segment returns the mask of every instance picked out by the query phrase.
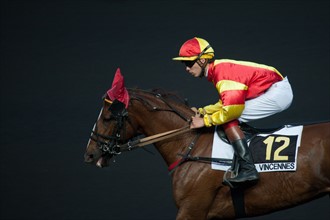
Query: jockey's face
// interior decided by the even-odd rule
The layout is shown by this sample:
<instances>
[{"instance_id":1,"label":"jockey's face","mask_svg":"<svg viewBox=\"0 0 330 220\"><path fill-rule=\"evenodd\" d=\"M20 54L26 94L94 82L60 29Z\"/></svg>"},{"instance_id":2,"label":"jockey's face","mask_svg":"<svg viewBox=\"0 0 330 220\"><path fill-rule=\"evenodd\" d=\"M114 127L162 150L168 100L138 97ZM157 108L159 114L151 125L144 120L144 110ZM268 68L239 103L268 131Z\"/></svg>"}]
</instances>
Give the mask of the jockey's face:
<instances>
[{"instance_id":1,"label":"jockey's face","mask_svg":"<svg viewBox=\"0 0 330 220\"><path fill-rule=\"evenodd\" d=\"M192 61L186 61L182 62L186 65L186 71L192 75L192 76L196 77L200 77L203 71L203 69L202 67L206 60L205 59L201 59L197 61L196 60Z\"/></svg>"}]
</instances>

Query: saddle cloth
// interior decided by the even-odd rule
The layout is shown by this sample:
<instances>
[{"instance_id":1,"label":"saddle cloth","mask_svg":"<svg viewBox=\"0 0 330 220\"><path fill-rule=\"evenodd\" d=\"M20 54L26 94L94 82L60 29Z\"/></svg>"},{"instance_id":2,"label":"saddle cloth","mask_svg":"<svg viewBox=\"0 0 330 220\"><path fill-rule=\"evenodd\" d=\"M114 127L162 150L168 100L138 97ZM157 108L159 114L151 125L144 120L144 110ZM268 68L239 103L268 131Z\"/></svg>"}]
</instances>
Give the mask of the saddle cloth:
<instances>
[{"instance_id":1,"label":"saddle cloth","mask_svg":"<svg viewBox=\"0 0 330 220\"><path fill-rule=\"evenodd\" d=\"M288 171L295 171L297 167L297 156L298 148L300 145L303 126L298 126L286 125L281 129L271 133L261 133L250 139L248 143L251 152L253 156L255 165L258 172ZM232 159L234 154L233 147L229 144L221 140L218 135L215 128L212 151L212 158ZM225 171L229 169L231 165L226 165L215 162L212 162L212 169Z\"/></svg>"}]
</instances>

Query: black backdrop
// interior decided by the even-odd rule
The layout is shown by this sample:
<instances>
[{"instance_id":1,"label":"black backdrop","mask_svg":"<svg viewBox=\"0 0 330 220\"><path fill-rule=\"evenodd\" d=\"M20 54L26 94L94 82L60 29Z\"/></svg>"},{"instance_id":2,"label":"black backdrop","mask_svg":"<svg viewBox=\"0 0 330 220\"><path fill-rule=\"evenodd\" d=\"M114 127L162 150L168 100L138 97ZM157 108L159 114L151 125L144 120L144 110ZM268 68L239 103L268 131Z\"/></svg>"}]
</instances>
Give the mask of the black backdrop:
<instances>
[{"instance_id":1,"label":"black backdrop","mask_svg":"<svg viewBox=\"0 0 330 220\"><path fill-rule=\"evenodd\" d=\"M101 106L101 97L110 86L117 66L121 68L127 87L137 87L145 89L160 88L176 92L188 98L191 106L200 106L217 101L217 95L211 84L204 80L196 79L188 75L181 64L173 62L171 58L177 55L180 46L185 40L197 36L207 39L216 51L216 57L253 61L274 66L291 80L295 96L292 106L285 112L258 122L253 125L268 127L284 123L309 122L328 120L330 116L329 87L330 80L329 69L330 52L329 39L329 1L124 1L12 1L6 0L1 3L1 144L0 219L111 219L118 220L139 219L143 220L160 219L164 220L175 219L176 210L171 193L171 180L164 162L152 146L147 147L156 153L151 155L142 150L121 155L110 168L100 169L83 163L83 155L88 138ZM323 197L298 207L251 219L310 219L316 216L320 219L330 219L329 197Z\"/></svg>"}]
</instances>

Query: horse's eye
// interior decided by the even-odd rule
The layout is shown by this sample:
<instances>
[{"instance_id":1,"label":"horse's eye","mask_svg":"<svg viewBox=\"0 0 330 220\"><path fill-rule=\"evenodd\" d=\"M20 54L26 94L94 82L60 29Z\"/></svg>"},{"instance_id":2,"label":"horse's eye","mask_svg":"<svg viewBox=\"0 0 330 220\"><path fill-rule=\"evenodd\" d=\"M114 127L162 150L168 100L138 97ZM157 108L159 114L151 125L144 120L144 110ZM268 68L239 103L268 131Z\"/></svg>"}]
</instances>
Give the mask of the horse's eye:
<instances>
[{"instance_id":1,"label":"horse's eye","mask_svg":"<svg viewBox=\"0 0 330 220\"><path fill-rule=\"evenodd\" d=\"M104 117L101 119L106 122L109 122L115 119L112 115Z\"/></svg>"},{"instance_id":2,"label":"horse's eye","mask_svg":"<svg viewBox=\"0 0 330 220\"><path fill-rule=\"evenodd\" d=\"M107 122L111 121L111 118L103 118L104 123L105 122Z\"/></svg>"},{"instance_id":3,"label":"horse's eye","mask_svg":"<svg viewBox=\"0 0 330 220\"><path fill-rule=\"evenodd\" d=\"M108 112L103 112L100 118L101 119L103 120L101 121L108 122L114 119L114 117Z\"/></svg>"}]
</instances>

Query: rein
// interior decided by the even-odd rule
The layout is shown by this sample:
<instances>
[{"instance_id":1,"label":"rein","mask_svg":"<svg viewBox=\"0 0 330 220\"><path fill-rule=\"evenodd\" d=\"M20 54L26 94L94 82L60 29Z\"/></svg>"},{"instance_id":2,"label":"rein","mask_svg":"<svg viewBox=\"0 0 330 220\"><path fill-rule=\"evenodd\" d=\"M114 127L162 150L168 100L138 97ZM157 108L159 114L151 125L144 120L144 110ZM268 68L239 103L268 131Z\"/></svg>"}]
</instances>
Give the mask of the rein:
<instances>
[{"instance_id":1,"label":"rein","mask_svg":"<svg viewBox=\"0 0 330 220\"><path fill-rule=\"evenodd\" d=\"M92 131L91 139L96 142L100 150L105 154L116 155L120 154L125 151L130 151L133 149L171 138L180 134L190 131L190 125L190 119L187 118L173 107L161 94L149 92L151 94L162 101L170 109L164 109L156 107L151 105L142 98L138 97L133 98L140 101L144 104L152 107L152 111L170 111L174 113L184 120L189 122L189 125L180 128L147 137L128 142L124 144L120 144L121 140L121 132L126 133L125 125L126 125L125 121L129 121L127 109L125 108L124 104L116 100L112 101L104 97L104 101L110 104L109 110L112 114L110 119L114 119L116 121L115 132L111 135L105 135L98 133L97 125L95 128L95 131Z\"/></svg>"},{"instance_id":2,"label":"rein","mask_svg":"<svg viewBox=\"0 0 330 220\"><path fill-rule=\"evenodd\" d=\"M121 154L122 152L129 151L151 144L168 139L187 132L192 130L190 127L190 119L186 118L183 114L178 111L160 94L150 93L160 100L170 109L165 109L156 107L151 104L141 97L134 97L134 99L140 101L145 105L151 107L151 111L169 111L174 113L189 124L181 128L176 129L157 134L139 139L131 140L130 139L127 143L121 144L126 139L121 137L121 132L125 137L126 126L126 122L130 123L127 110L125 107L125 105L117 100L112 101L104 97L104 101L110 104L109 111L111 112L111 116L108 120L114 120L115 122L114 132L110 135L105 135L98 133L97 125L95 127L95 131L92 131L91 139L97 143L97 145L104 155L113 155L113 156ZM185 154L178 154L182 157L176 161L169 166L169 170L171 174L178 166L188 161L199 161L208 163L213 162L224 164L230 164L231 160L227 160L222 158L214 158L194 156L190 154L195 144L201 133L197 133L194 139L190 144Z\"/></svg>"},{"instance_id":3,"label":"rein","mask_svg":"<svg viewBox=\"0 0 330 220\"><path fill-rule=\"evenodd\" d=\"M164 140L168 139L173 137L184 133L190 131L190 125L187 125L187 126L177 129L161 133L133 141L129 141L125 144L116 146L117 148L120 152L133 150L133 149L147 145Z\"/></svg>"}]
</instances>

